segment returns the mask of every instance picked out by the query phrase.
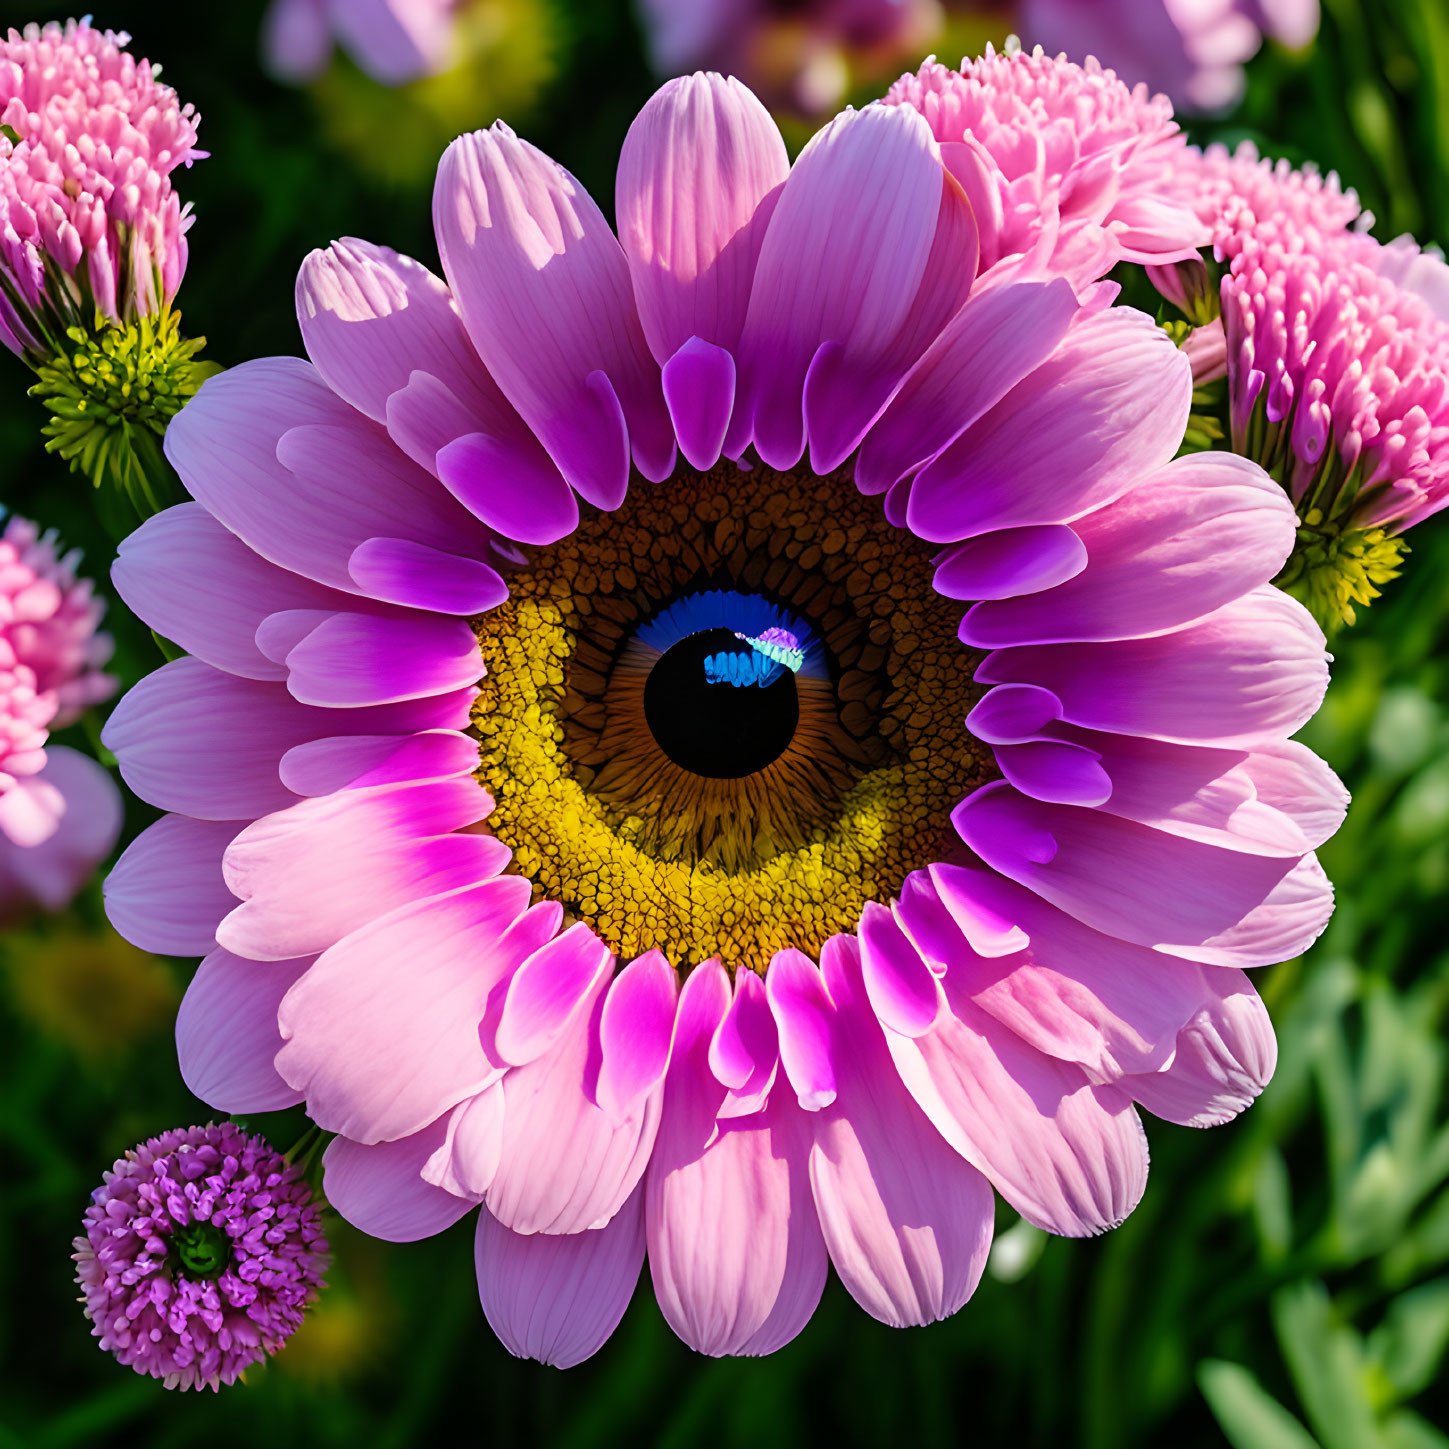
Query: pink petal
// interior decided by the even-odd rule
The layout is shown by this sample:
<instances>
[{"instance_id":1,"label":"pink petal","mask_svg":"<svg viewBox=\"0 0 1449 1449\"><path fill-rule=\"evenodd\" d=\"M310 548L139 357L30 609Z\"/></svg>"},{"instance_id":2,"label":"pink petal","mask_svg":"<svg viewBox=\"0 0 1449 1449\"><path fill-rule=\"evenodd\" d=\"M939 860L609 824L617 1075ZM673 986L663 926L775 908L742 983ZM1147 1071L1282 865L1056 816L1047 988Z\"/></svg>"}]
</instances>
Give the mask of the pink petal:
<instances>
[{"instance_id":1,"label":"pink petal","mask_svg":"<svg viewBox=\"0 0 1449 1449\"><path fill-rule=\"evenodd\" d=\"M641 1194L637 1191L604 1228L562 1235L517 1233L499 1223L486 1209L479 1216L475 1252L480 1297L487 1320L510 1354L569 1369L596 1353L617 1327L636 1287L644 1259L645 1241Z\"/></svg>"},{"instance_id":2,"label":"pink petal","mask_svg":"<svg viewBox=\"0 0 1449 1449\"><path fill-rule=\"evenodd\" d=\"M835 1065L832 1059L831 1026L832 1004L819 968L802 953L792 949L775 953L765 979L766 995L777 1027L781 1062L803 1109L813 1112L828 1106L836 1097Z\"/></svg>"},{"instance_id":3,"label":"pink petal","mask_svg":"<svg viewBox=\"0 0 1449 1449\"><path fill-rule=\"evenodd\" d=\"M1209 968L1204 974L1213 992L1210 1001L1177 1037L1177 1051L1170 1066L1150 1076L1132 1076L1120 1085L1153 1115L1184 1125L1203 1127L1222 1125L1250 1105L1271 1079L1277 1060L1277 1046L1270 1018L1256 991L1241 972Z\"/></svg>"},{"instance_id":4,"label":"pink petal","mask_svg":"<svg viewBox=\"0 0 1449 1449\"><path fill-rule=\"evenodd\" d=\"M533 1060L554 1044L579 1008L612 971L614 955L582 920L542 946L523 962L511 980L496 1033L497 1053L503 1061L518 1065Z\"/></svg>"},{"instance_id":5,"label":"pink petal","mask_svg":"<svg viewBox=\"0 0 1449 1449\"><path fill-rule=\"evenodd\" d=\"M165 452L192 495L225 526L267 561L347 592L358 592L347 571L347 560L358 545L373 537L407 538L445 550L481 557L488 544L487 531L431 478L391 445L384 432L332 393L310 365L294 358L271 358L244 363L211 378L166 431Z\"/></svg>"},{"instance_id":6,"label":"pink petal","mask_svg":"<svg viewBox=\"0 0 1449 1449\"><path fill-rule=\"evenodd\" d=\"M406 386L413 371L421 368L449 382L486 374L452 305L446 284L420 263L389 248L346 237L305 257L296 282L297 315L308 354L326 384L354 407L379 422L386 422L388 397Z\"/></svg>"},{"instance_id":7,"label":"pink petal","mask_svg":"<svg viewBox=\"0 0 1449 1449\"><path fill-rule=\"evenodd\" d=\"M174 956L203 956L214 948L218 923L237 903L222 878L222 854L237 832L237 823L201 821L169 814L142 832L121 856L103 885L107 916L118 932L143 950Z\"/></svg>"},{"instance_id":8,"label":"pink petal","mask_svg":"<svg viewBox=\"0 0 1449 1449\"><path fill-rule=\"evenodd\" d=\"M733 409L737 374L733 357L721 348L692 337L665 362L661 376L664 394L681 451L690 465L703 472L713 467L721 455Z\"/></svg>"},{"instance_id":9,"label":"pink petal","mask_svg":"<svg viewBox=\"0 0 1449 1449\"><path fill-rule=\"evenodd\" d=\"M948 552L938 564L933 580L935 591L949 598L977 600L1008 599L1053 588L1080 573L1087 563L1087 552L1078 535L1065 525L1046 525L989 533L968 540Z\"/></svg>"},{"instance_id":10,"label":"pink petal","mask_svg":"<svg viewBox=\"0 0 1449 1449\"><path fill-rule=\"evenodd\" d=\"M887 1043L905 1086L951 1146L983 1173L1018 1212L1045 1231L1082 1237L1117 1226L1140 1200L1147 1174L1147 1140L1129 1098L1115 1088L1091 1085L1080 1069L1036 1052L954 990L947 979L948 1008L934 1031L915 1040L886 1031Z\"/></svg>"},{"instance_id":11,"label":"pink petal","mask_svg":"<svg viewBox=\"0 0 1449 1449\"><path fill-rule=\"evenodd\" d=\"M765 1112L716 1124L714 1116L725 1092L708 1070L709 1045L729 1003L729 982L723 968L716 963L696 967L681 992L675 1048L666 1082L664 1112L644 1193L650 1269L660 1308L672 1328L689 1346L709 1355L768 1353L788 1342L807 1322L823 1289L828 1256L811 1206L806 1166L809 1144L804 1117L790 1094L774 1093Z\"/></svg>"},{"instance_id":12,"label":"pink petal","mask_svg":"<svg viewBox=\"0 0 1449 1449\"><path fill-rule=\"evenodd\" d=\"M608 989L600 1024L600 1069L595 1101L617 1123L637 1110L646 1096L663 1080L669 1060L678 994L678 976L662 953L655 950L637 958L621 971Z\"/></svg>"},{"instance_id":13,"label":"pink petal","mask_svg":"<svg viewBox=\"0 0 1449 1449\"><path fill-rule=\"evenodd\" d=\"M923 468L910 491L906 523L920 538L944 544L1002 528L1067 522L1121 494L1135 480L1170 461L1181 439L1191 404L1191 368L1165 333L1146 316L1121 307L1077 321L1056 352Z\"/></svg>"},{"instance_id":14,"label":"pink petal","mask_svg":"<svg viewBox=\"0 0 1449 1449\"><path fill-rule=\"evenodd\" d=\"M502 1155L505 1106L502 1084L500 1079L456 1105L448 1115L444 1141L423 1164L422 1175L425 1180L455 1195L474 1202L481 1202L496 1174Z\"/></svg>"},{"instance_id":15,"label":"pink petal","mask_svg":"<svg viewBox=\"0 0 1449 1449\"><path fill-rule=\"evenodd\" d=\"M1328 674L1322 634L1300 604L1274 588L1257 589L1188 628L1157 637L1074 646L1024 646L996 651L979 666L975 677L981 683L1029 683L1053 692L1061 702L1063 719L1081 726L1191 744L1240 745L1292 734L1316 711L1326 689Z\"/></svg>"},{"instance_id":16,"label":"pink petal","mask_svg":"<svg viewBox=\"0 0 1449 1449\"><path fill-rule=\"evenodd\" d=\"M471 773L477 768L478 741L455 730L430 730L411 735L335 737L307 742L292 748L283 756L278 770L284 784L299 795L314 796L329 794L350 785L364 787L375 784L450 778Z\"/></svg>"},{"instance_id":17,"label":"pink petal","mask_svg":"<svg viewBox=\"0 0 1449 1449\"><path fill-rule=\"evenodd\" d=\"M421 1167L443 1139L444 1124L441 1120L412 1135L393 1141L365 1145L340 1136L333 1139L325 1151L323 1189L329 1204L355 1226L374 1237L393 1242L415 1241L442 1232L475 1206L472 1202L427 1183L421 1176Z\"/></svg>"},{"instance_id":18,"label":"pink petal","mask_svg":"<svg viewBox=\"0 0 1449 1449\"><path fill-rule=\"evenodd\" d=\"M349 557L348 570L356 585L373 598L414 608L467 617L487 612L502 602L509 595L506 584L494 568L476 559L462 557L407 540L378 538L363 542Z\"/></svg>"},{"instance_id":19,"label":"pink petal","mask_svg":"<svg viewBox=\"0 0 1449 1449\"><path fill-rule=\"evenodd\" d=\"M1332 891L1315 860L1263 856L1224 849L1158 831L1093 810L1038 802L1000 783L981 788L952 813L961 837L986 863L1097 930L1208 964L1248 967L1273 963L1299 954L1321 933L1333 908Z\"/></svg>"},{"instance_id":20,"label":"pink petal","mask_svg":"<svg viewBox=\"0 0 1449 1449\"><path fill-rule=\"evenodd\" d=\"M281 610L345 608L348 597L268 563L222 526L198 503L183 503L150 518L121 543L111 576L117 591L131 610L161 635L207 663L232 674L260 680L284 680L286 669L261 654L255 643L257 628L267 615Z\"/></svg>"},{"instance_id":21,"label":"pink petal","mask_svg":"<svg viewBox=\"0 0 1449 1449\"><path fill-rule=\"evenodd\" d=\"M502 1082L505 1104L504 1137L500 1162L486 1197L488 1211L516 1232L568 1234L604 1226L622 1207L645 1173L659 1124L661 1093L657 1088L643 1097L634 1111L620 1122L595 1104L599 1055L599 1026L608 980L601 974L552 1046L543 1055L509 1072Z\"/></svg>"},{"instance_id":22,"label":"pink petal","mask_svg":"<svg viewBox=\"0 0 1449 1449\"><path fill-rule=\"evenodd\" d=\"M485 817L492 803L473 779L459 779L357 789L309 799L259 820L242 830L226 854L224 877L237 902L217 933L227 948L252 959L267 960L319 953L363 925L404 904L488 880L508 863L508 849L490 836L452 833Z\"/></svg>"},{"instance_id":23,"label":"pink petal","mask_svg":"<svg viewBox=\"0 0 1449 1449\"><path fill-rule=\"evenodd\" d=\"M650 99L631 126L621 151L615 190L620 242L628 259L643 332L657 361L664 365L692 336L730 353L736 349L744 323L756 263L773 202L768 200L789 174L789 161L777 127L759 100L738 79L699 73L667 82Z\"/></svg>"},{"instance_id":24,"label":"pink petal","mask_svg":"<svg viewBox=\"0 0 1449 1449\"><path fill-rule=\"evenodd\" d=\"M986 601L969 611L960 628L963 642L986 650L1008 644L1138 637L1175 628L1203 617L1274 577L1292 550L1297 522L1287 495L1254 464L1230 454L1197 454L1178 459L1115 501L1073 525L1090 557L1086 568L1069 581L1029 597Z\"/></svg>"},{"instance_id":25,"label":"pink petal","mask_svg":"<svg viewBox=\"0 0 1449 1449\"><path fill-rule=\"evenodd\" d=\"M287 653L288 689L302 703L338 707L383 704L441 694L476 683L484 672L476 634L465 620L434 617L383 618L341 612L325 619Z\"/></svg>"},{"instance_id":26,"label":"pink petal","mask_svg":"<svg viewBox=\"0 0 1449 1449\"><path fill-rule=\"evenodd\" d=\"M830 1256L845 1286L868 1313L893 1326L924 1324L952 1315L970 1298L984 1268L992 1237L993 1195L985 1178L946 1143L899 1083L882 1034L865 997L856 946L848 937L835 937L824 946L822 967L835 1007L832 1024L842 1065L839 1098L816 1117L809 1167L813 1195Z\"/></svg>"},{"instance_id":27,"label":"pink petal","mask_svg":"<svg viewBox=\"0 0 1449 1449\"><path fill-rule=\"evenodd\" d=\"M876 1014L884 1025L913 1038L931 1030L943 1003L933 974L889 910L876 903L868 903L862 914L859 930L865 991Z\"/></svg>"},{"instance_id":28,"label":"pink petal","mask_svg":"<svg viewBox=\"0 0 1449 1449\"><path fill-rule=\"evenodd\" d=\"M538 926L550 929L556 916L525 913L530 889L523 878L508 877L402 907L365 926L324 952L289 993L280 1010L281 1031L287 1040L276 1061L280 1074L307 1097L310 1116L320 1125L368 1144L413 1133L489 1083L499 1072L480 1046L478 1029L495 988L537 944Z\"/></svg>"},{"instance_id":29,"label":"pink petal","mask_svg":"<svg viewBox=\"0 0 1449 1449\"><path fill-rule=\"evenodd\" d=\"M734 985L734 995L711 1040L706 1059L713 1076L728 1089L717 1111L718 1117L750 1116L764 1108L780 1067L779 1036L762 978L752 970L737 970Z\"/></svg>"},{"instance_id":30,"label":"pink petal","mask_svg":"<svg viewBox=\"0 0 1449 1449\"><path fill-rule=\"evenodd\" d=\"M495 437L473 431L450 442L437 453L436 464L441 482L474 514L498 533L522 543L545 544L566 536L578 525L578 498L552 463L519 469L517 455Z\"/></svg>"},{"instance_id":31,"label":"pink petal","mask_svg":"<svg viewBox=\"0 0 1449 1449\"><path fill-rule=\"evenodd\" d=\"M867 494L880 493L934 457L1052 354L1079 308L1069 282L1059 279L994 288L969 298L920 359L862 444L856 466L856 485Z\"/></svg>"},{"instance_id":32,"label":"pink petal","mask_svg":"<svg viewBox=\"0 0 1449 1449\"><path fill-rule=\"evenodd\" d=\"M872 107L840 116L808 142L787 180L763 240L739 353L741 376L739 411L727 448L733 456L751 441L770 467L790 467L801 457L806 439L803 399L807 373L822 344L836 343L859 372L884 359L904 325L926 272L946 181L928 125L908 108ZM913 356L897 366L887 385L896 383ZM887 398L883 396L861 421L862 429Z\"/></svg>"},{"instance_id":33,"label":"pink petal","mask_svg":"<svg viewBox=\"0 0 1449 1449\"><path fill-rule=\"evenodd\" d=\"M595 203L564 169L498 123L489 131L462 136L450 146L441 161L434 198L434 219L444 268L470 337L493 378L547 448L567 480L585 499L603 508L617 507L627 487L630 450L642 474L657 482L673 468L673 438L659 388L657 365L649 354L636 313L626 260Z\"/></svg>"},{"instance_id":34,"label":"pink petal","mask_svg":"<svg viewBox=\"0 0 1449 1449\"><path fill-rule=\"evenodd\" d=\"M278 761L289 749L312 739L345 733L368 734L465 724L469 697L445 696L423 701L342 712L316 710L298 703L280 685L234 678L191 658L181 658L145 677L118 702L101 736L118 758L123 778L140 797L161 808L207 820L249 820L295 803L297 798L283 786L278 774Z\"/></svg>"},{"instance_id":35,"label":"pink petal","mask_svg":"<svg viewBox=\"0 0 1449 1449\"><path fill-rule=\"evenodd\" d=\"M278 1004L310 964L310 958L262 964L236 957L224 949L216 949L203 960L192 979L177 1014L176 1031L178 1062L183 1080L192 1093L220 1111L241 1113L280 1110L302 1100L302 1094L289 1086L277 1072L273 1061L282 1044L278 1021Z\"/></svg>"}]
</instances>

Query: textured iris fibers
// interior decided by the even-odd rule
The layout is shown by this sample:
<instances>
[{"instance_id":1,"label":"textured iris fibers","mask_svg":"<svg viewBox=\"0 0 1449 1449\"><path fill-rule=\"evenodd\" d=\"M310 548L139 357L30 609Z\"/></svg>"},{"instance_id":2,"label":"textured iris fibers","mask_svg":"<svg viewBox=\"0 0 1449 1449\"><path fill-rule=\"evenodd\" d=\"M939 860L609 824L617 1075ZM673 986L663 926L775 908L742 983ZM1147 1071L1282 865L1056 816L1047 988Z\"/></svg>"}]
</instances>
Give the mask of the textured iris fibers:
<instances>
[{"instance_id":1,"label":"textured iris fibers","mask_svg":"<svg viewBox=\"0 0 1449 1449\"><path fill-rule=\"evenodd\" d=\"M763 970L779 948L817 951L830 935L855 928L865 903L890 899L910 871L960 852L948 818L952 806L991 773L989 757L963 728L978 692L971 679L977 660L956 638L963 605L934 593L927 554L842 477L816 478L722 464L705 476L685 471L659 487L636 481L620 510L588 519L568 538L539 552L510 579L510 599L476 622L486 670L472 719L480 740L480 781L496 801L486 825L514 851L514 866L627 958L656 947L681 967L718 955L728 965ZM650 679L687 639L652 628L679 600L718 591L755 601L798 626L813 644L798 671L766 688L793 687L793 725L758 698L750 702L757 739L734 744L741 758L727 762L688 719L693 685L650 703ZM765 633L749 620L678 655L717 699L763 693L704 679L706 660ZM660 740L656 725L673 704L676 730L706 740L693 760Z\"/></svg>"}]
</instances>

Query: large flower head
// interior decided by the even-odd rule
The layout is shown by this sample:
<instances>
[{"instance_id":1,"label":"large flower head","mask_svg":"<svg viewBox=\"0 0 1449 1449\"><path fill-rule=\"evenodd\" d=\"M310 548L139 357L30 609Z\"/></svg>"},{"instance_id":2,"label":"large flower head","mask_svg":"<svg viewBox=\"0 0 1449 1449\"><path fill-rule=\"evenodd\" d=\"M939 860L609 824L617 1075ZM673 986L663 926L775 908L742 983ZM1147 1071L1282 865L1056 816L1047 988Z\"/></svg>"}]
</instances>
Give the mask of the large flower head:
<instances>
[{"instance_id":1,"label":"large flower head","mask_svg":"<svg viewBox=\"0 0 1449 1449\"><path fill-rule=\"evenodd\" d=\"M166 1388L215 1389L234 1382L247 1367L278 1351L301 1324L306 1308L319 1291L329 1252L318 1209L296 1168L259 1136L227 1123L166 1131L118 1158L93 1196L74 1255L87 1316L101 1347L138 1373L162 1380Z\"/></svg>"},{"instance_id":2,"label":"large flower head","mask_svg":"<svg viewBox=\"0 0 1449 1449\"><path fill-rule=\"evenodd\" d=\"M67 748L47 745L50 731L74 723L87 708L112 696L118 682L102 670L113 648L109 636L98 631L105 603L93 595L90 581L76 578L79 552L60 554L54 532L43 534L27 519L11 517L0 535L0 919L37 904L53 911L65 905L114 845L120 826L120 796L106 770L87 757Z\"/></svg>"},{"instance_id":3,"label":"large flower head","mask_svg":"<svg viewBox=\"0 0 1449 1449\"><path fill-rule=\"evenodd\" d=\"M156 78L153 66L125 51L129 35L97 30L84 20L12 30L0 42L0 295L0 340L14 352L47 355L71 327L89 327L95 312L120 323L154 313L174 296L185 270L190 216L171 187L171 171L197 157L197 115Z\"/></svg>"},{"instance_id":4,"label":"large flower head","mask_svg":"<svg viewBox=\"0 0 1449 1449\"><path fill-rule=\"evenodd\" d=\"M1075 55L1095 55L1133 82L1143 82L1189 110L1218 111L1236 103L1244 89L1244 63L1259 51L1266 36L1294 49L1312 42L1319 25L1319 0L1019 0L1017 25L1026 42Z\"/></svg>"},{"instance_id":5,"label":"large flower head","mask_svg":"<svg viewBox=\"0 0 1449 1449\"><path fill-rule=\"evenodd\" d=\"M327 1197L367 1231L401 1240L436 1232L478 1205L477 1270L485 1313L510 1350L569 1364L596 1350L620 1318L647 1255L660 1308L684 1341L709 1354L770 1352L803 1328L832 1263L864 1308L890 1324L925 1323L959 1309L977 1282L992 1235L992 1185L1030 1221L1062 1234L1094 1234L1122 1221L1144 1190L1148 1155L1137 1106L1181 1123L1220 1123L1249 1103L1273 1069L1272 1029L1244 970L1299 952L1327 920L1331 894L1312 853L1342 816L1342 789L1291 735L1315 709L1327 679L1322 636L1299 605L1267 586L1294 541L1291 505L1256 466L1231 456L1174 459L1190 406L1189 364L1145 315L1083 306L1065 279L1015 276L976 286L973 217L927 121L909 105L844 113L790 166L768 113L739 83L701 74L664 86L630 130L618 168L619 239L571 175L502 126L460 138L442 159L433 206L445 280L381 246L346 241L306 259L297 288L308 361L255 361L211 380L168 432L168 451L195 499L150 521L122 548L115 581L140 616L192 652L142 682L115 710L106 734L135 790L171 813L133 844L107 885L112 921L149 950L205 955L177 1023L183 1075L201 1097L237 1112L301 1103L328 1130Z\"/></svg>"},{"instance_id":6,"label":"large flower head","mask_svg":"<svg viewBox=\"0 0 1449 1449\"><path fill-rule=\"evenodd\" d=\"M1030 258L1082 285L1103 276L1120 260L1160 265L1191 257L1207 240L1207 231L1194 212L1194 193L1182 173L1187 147L1166 97L1127 84L1089 57L1082 66L1059 56L1012 47L998 54L989 44L982 57L964 60L959 72L933 61L898 81L884 99L919 111L929 123L944 164L969 195L980 232L981 270Z\"/></svg>"}]
</instances>

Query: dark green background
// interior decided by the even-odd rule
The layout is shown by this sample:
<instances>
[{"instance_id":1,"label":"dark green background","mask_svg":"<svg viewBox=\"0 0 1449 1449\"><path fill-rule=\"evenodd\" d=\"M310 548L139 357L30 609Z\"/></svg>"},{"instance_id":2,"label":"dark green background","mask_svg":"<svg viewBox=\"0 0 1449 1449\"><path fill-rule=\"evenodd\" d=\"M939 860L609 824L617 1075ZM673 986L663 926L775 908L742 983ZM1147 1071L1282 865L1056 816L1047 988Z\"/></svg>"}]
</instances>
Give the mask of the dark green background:
<instances>
[{"instance_id":1,"label":"dark green background","mask_svg":"<svg viewBox=\"0 0 1449 1449\"><path fill-rule=\"evenodd\" d=\"M1341 896L1335 924L1309 957L1258 975L1281 1035L1280 1073L1263 1100L1234 1126L1206 1134L1151 1121L1153 1169L1145 1201L1123 1229L1099 1241L1066 1242L1015 1231L1025 1256L1013 1283L990 1276L953 1321L896 1333L865 1317L834 1282L801 1338L769 1361L709 1361L684 1350L661 1321L646 1282L612 1343L569 1375L510 1359L488 1332L476 1302L469 1221L425 1244L381 1247L339 1229L331 1307L361 1328L347 1350L282 1360L221 1395L174 1395L119 1368L90 1340L70 1283L69 1243L103 1167L139 1137L209 1115L181 1086L165 1021L103 1053L82 1051L36 1022L14 987L45 937L32 932L0 943L0 1446L19 1445L594 1445L1006 1444L1124 1449L1231 1444L1246 1449L1448 1449L1449 1395L1437 1386L1449 1327L1449 1122L1443 1033L1449 997L1449 754L1449 523L1416 532L1407 575L1336 650L1335 685L1308 738L1345 775L1357 798L1347 826L1322 854ZM327 143L311 96L268 83L255 60L261 5L242 0L150 5L119 0L96 23L125 28L202 114L201 143L213 153L177 183L198 214L180 309L219 363L300 349L291 303L294 272L306 250L348 233L387 243L435 264L425 171L406 184L380 185ZM1379 217L1378 234L1449 238L1449 7L1441 0L1328 0L1321 41L1307 57L1260 56L1242 110L1193 134L1256 137L1265 150L1337 168ZM624 4L554 2L557 77L515 126L565 163L610 211L618 144L653 84ZM111 554L86 486L42 452L25 368L0 354L0 499L82 543L99 579ZM120 671L131 680L160 662L148 634L115 608ZM47 931L105 930L94 893ZM78 991L72 1008L94 1022L107 1001ZM285 1148L297 1125L287 1117L262 1123ZM393 145L392 122L379 110L374 145ZM4 2L4 24L44 18ZM492 120L489 95L480 92L472 125ZM998 1235L1016 1222L998 1203ZM191 963L169 963L179 986Z\"/></svg>"}]
</instances>

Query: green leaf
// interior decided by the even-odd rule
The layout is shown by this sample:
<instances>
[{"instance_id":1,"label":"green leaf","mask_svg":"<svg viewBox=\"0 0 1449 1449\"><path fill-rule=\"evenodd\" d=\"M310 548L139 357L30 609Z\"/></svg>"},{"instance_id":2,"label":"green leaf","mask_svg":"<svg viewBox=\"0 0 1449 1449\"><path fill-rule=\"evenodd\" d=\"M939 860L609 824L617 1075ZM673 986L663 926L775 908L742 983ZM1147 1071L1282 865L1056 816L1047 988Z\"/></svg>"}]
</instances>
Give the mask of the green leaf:
<instances>
[{"instance_id":1,"label":"green leaf","mask_svg":"<svg viewBox=\"0 0 1449 1449\"><path fill-rule=\"evenodd\" d=\"M1233 1449L1321 1449L1317 1442L1294 1416L1262 1388L1253 1374L1244 1366L1220 1360L1205 1360L1198 1366L1198 1384L1209 1406Z\"/></svg>"},{"instance_id":2,"label":"green leaf","mask_svg":"<svg viewBox=\"0 0 1449 1449\"><path fill-rule=\"evenodd\" d=\"M1282 1350L1307 1416L1326 1449L1377 1449L1381 1442L1368 1394L1361 1340L1349 1326L1336 1321L1333 1305L1321 1282L1302 1282L1282 1289L1271 1299L1272 1314Z\"/></svg>"},{"instance_id":3,"label":"green leaf","mask_svg":"<svg viewBox=\"0 0 1449 1449\"><path fill-rule=\"evenodd\" d=\"M1439 1364L1449 1344L1449 1276L1444 1276L1403 1293L1394 1299L1383 1321L1368 1339L1368 1352L1402 1399L1410 1398L1424 1389L1434 1380Z\"/></svg>"},{"instance_id":4,"label":"green leaf","mask_svg":"<svg viewBox=\"0 0 1449 1449\"><path fill-rule=\"evenodd\" d=\"M1418 1415L1408 1410L1402 1410L1392 1416L1384 1425L1383 1440L1386 1449L1449 1449L1449 1438Z\"/></svg>"}]
</instances>

